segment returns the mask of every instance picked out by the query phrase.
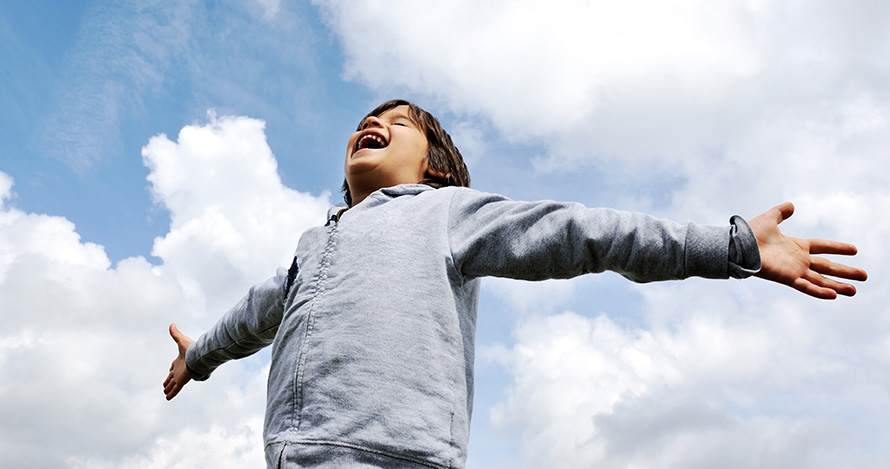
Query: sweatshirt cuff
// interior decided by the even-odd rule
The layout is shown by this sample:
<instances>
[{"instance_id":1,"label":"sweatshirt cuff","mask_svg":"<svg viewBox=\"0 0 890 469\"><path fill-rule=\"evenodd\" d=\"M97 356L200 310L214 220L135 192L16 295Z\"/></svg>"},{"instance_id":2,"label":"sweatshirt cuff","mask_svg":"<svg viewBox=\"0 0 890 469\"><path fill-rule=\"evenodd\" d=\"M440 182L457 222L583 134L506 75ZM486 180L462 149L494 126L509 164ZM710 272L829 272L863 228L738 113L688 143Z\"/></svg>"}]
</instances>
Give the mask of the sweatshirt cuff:
<instances>
[{"instance_id":1,"label":"sweatshirt cuff","mask_svg":"<svg viewBox=\"0 0 890 469\"><path fill-rule=\"evenodd\" d=\"M191 344L190 344L186 351L186 367L192 380L199 381L204 381L208 379L213 370L207 370L201 366L199 357L197 355L197 341Z\"/></svg>"},{"instance_id":2,"label":"sweatshirt cuff","mask_svg":"<svg viewBox=\"0 0 890 469\"><path fill-rule=\"evenodd\" d=\"M729 273L732 278L747 278L759 272L761 268L761 261L759 249L756 238L753 231L747 223L742 217L736 215L730 218L729 263Z\"/></svg>"},{"instance_id":3,"label":"sweatshirt cuff","mask_svg":"<svg viewBox=\"0 0 890 469\"><path fill-rule=\"evenodd\" d=\"M684 278L693 276L698 277L717 279L724 279L728 277L727 258L727 247L730 236L726 227L697 225L690 222L687 226L686 240L685 271Z\"/></svg>"}]
</instances>

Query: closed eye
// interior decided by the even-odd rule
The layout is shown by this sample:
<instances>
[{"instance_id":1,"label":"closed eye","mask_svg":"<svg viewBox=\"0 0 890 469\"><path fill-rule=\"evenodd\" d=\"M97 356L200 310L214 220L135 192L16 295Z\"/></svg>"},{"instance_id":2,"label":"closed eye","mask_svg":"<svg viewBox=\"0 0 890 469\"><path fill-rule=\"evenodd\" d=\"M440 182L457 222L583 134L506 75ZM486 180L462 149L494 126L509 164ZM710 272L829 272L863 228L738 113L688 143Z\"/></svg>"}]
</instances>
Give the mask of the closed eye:
<instances>
[{"instance_id":1,"label":"closed eye","mask_svg":"<svg viewBox=\"0 0 890 469\"><path fill-rule=\"evenodd\" d=\"M396 125L404 127L413 127L415 126L414 122L407 117L403 115L398 115L393 117L391 121L391 125Z\"/></svg>"}]
</instances>

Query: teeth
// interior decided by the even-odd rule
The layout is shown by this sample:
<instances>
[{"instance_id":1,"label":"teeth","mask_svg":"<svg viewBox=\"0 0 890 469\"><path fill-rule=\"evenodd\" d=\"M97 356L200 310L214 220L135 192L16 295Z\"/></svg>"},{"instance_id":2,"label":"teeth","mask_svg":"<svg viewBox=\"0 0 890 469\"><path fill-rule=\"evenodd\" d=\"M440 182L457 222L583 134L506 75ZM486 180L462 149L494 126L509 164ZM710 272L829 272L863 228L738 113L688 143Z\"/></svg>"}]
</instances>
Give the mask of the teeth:
<instances>
[{"instance_id":1,"label":"teeth","mask_svg":"<svg viewBox=\"0 0 890 469\"><path fill-rule=\"evenodd\" d=\"M377 144L376 148L381 148L385 146L385 141L380 137L376 135L372 134L366 134L358 140L357 148L359 149L370 148L372 141Z\"/></svg>"}]
</instances>

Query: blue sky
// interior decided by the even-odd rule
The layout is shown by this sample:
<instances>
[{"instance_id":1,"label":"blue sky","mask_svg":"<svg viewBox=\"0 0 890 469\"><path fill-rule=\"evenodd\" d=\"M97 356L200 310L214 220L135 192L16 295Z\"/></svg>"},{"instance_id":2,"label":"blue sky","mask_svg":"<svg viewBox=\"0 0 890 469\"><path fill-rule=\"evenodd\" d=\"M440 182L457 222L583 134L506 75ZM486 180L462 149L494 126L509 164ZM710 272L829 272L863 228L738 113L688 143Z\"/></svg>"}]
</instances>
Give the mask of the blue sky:
<instances>
[{"instance_id":1,"label":"blue sky","mask_svg":"<svg viewBox=\"0 0 890 469\"><path fill-rule=\"evenodd\" d=\"M0 5L0 377L0 465L15 467L188 467L198 462L222 467L259 466L267 353L226 365L208 383L192 384L173 403L164 402L160 385L175 351L165 326L175 320L187 334L198 335L248 289L286 263L302 230L317 223L328 204L339 201L345 141L364 113L392 96L410 98L439 117L467 158L475 188L525 200L552 199L641 211L681 221L723 225L733 213L752 217L788 199L798 210L782 227L795 236L843 239L861 248L854 262L871 273L855 298L822 303L756 279L635 285L613 274L538 283L485 280L477 340L477 387L469 467L693 467L886 466L890 408L890 324L887 320L888 151L890 147L889 6L877 1L784 3L767 1L603 2L378 2L245 0L228 2L6 2Z\"/></svg>"}]
</instances>

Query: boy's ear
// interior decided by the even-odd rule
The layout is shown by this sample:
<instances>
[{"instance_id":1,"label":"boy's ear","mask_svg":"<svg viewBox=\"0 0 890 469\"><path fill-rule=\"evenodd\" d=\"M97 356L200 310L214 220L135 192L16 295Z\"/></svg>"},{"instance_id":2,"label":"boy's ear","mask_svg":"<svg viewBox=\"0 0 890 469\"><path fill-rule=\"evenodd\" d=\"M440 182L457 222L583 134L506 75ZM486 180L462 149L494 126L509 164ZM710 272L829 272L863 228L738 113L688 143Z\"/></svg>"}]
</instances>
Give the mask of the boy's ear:
<instances>
[{"instance_id":1,"label":"boy's ear","mask_svg":"<svg viewBox=\"0 0 890 469\"><path fill-rule=\"evenodd\" d=\"M451 176L451 172L447 173L430 168L426 171L429 175L439 179L447 179Z\"/></svg>"}]
</instances>

